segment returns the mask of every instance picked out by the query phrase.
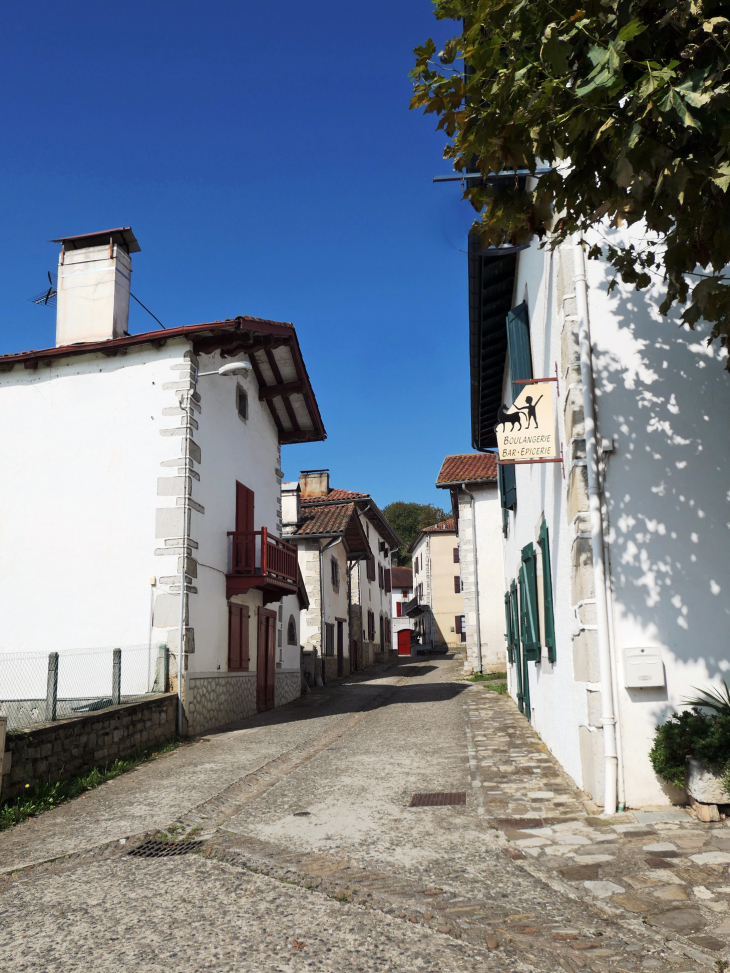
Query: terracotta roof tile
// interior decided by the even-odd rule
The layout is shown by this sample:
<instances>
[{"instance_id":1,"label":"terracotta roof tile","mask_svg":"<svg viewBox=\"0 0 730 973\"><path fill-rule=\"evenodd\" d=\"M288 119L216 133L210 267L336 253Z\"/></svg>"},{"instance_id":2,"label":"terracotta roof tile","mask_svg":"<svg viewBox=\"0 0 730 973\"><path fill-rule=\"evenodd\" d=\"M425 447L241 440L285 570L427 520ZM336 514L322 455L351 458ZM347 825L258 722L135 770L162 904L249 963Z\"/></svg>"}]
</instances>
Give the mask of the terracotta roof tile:
<instances>
[{"instance_id":1,"label":"terracotta roof tile","mask_svg":"<svg viewBox=\"0 0 730 973\"><path fill-rule=\"evenodd\" d=\"M356 499L369 499L369 494L365 493L336 489L330 489L329 493L325 495L302 498L301 501L302 504L313 503L321 503L325 501L338 501Z\"/></svg>"},{"instance_id":2,"label":"terracotta roof tile","mask_svg":"<svg viewBox=\"0 0 730 973\"><path fill-rule=\"evenodd\" d=\"M495 481L497 477L497 453L487 452L483 453L462 454L447 456L444 461L436 481L437 486L462 482L487 481Z\"/></svg>"},{"instance_id":3,"label":"terracotta roof tile","mask_svg":"<svg viewBox=\"0 0 730 973\"><path fill-rule=\"evenodd\" d=\"M453 518L450 518L445 521L421 529L420 533L455 532L455 524Z\"/></svg>"},{"instance_id":4,"label":"terracotta roof tile","mask_svg":"<svg viewBox=\"0 0 730 973\"><path fill-rule=\"evenodd\" d=\"M328 505L320 503L316 506L312 505L310 509L304 509L304 503L302 506L300 523L293 534L298 535L336 534L344 532L353 513L354 504L339 504Z\"/></svg>"},{"instance_id":5,"label":"terracotta roof tile","mask_svg":"<svg viewBox=\"0 0 730 973\"><path fill-rule=\"evenodd\" d=\"M391 570L391 578L392 588L403 589L413 587L413 575L411 567L395 566Z\"/></svg>"}]
</instances>

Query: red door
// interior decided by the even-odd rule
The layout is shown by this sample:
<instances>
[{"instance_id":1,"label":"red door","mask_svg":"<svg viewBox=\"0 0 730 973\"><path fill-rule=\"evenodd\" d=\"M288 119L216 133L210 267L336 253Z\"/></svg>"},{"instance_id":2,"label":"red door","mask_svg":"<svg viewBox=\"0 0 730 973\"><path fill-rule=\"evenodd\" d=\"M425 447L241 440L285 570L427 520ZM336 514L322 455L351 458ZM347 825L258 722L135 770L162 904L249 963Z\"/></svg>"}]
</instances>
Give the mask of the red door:
<instances>
[{"instance_id":1,"label":"red door","mask_svg":"<svg viewBox=\"0 0 730 973\"><path fill-rule=\"evenodd\" d=\"M407 629L398 631L398 652L399 656L410 656L411 654L410 640L411 632Z\"/></svg>"},{"instance_id":2,"label":"red door","mask_svg":"<svg viewBox=\"0 0 730 973\"><path fill-rule=\"evenodd\" d=\"M258 643L257 650L257 708L259 712L274 708L275 702L275 662L276 628L277 617L275 612L259 607Z\"/></svg>"}]
</instances>

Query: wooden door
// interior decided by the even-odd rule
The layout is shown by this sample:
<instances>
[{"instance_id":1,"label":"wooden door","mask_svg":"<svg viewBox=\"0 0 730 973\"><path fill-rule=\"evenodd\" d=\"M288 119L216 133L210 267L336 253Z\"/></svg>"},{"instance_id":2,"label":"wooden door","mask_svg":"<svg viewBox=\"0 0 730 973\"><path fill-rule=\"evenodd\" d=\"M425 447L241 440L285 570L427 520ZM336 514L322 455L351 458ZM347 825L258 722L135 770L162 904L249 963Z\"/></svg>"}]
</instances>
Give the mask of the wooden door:
<instances>
[{"instance_id":1,"label":"wooden door","mask_svg":"<svg viewBox=\"0 0 730 973\"><path fill-rule=\"evenodd\" d=\"M257 710L261 712L274 708L275 702L275 657L277 616L275 612L259 607L258 643L257 648Z\"/></svg>"},{"instance_id":2,"label":"wooden door","mask_svg":"<svg viewBox=\"0 0 730 973\"><path fill-rule=\"evenodd\" d=\"M236 524L235 528L236 532L254 532L254 492L238 481L236 483Z\"/></svg>"},{"instance_id":3,"label":"wooden door","mask_svg":"<svg viewBox=\"0 0 730 973\"><path fill-rule=\"evenodd\" d=\"M249 667L249 609L248 605L242 605L229 602L229 632L228 671L248 671Z\"/></svg>"},{"instance_id":4,"label":"wooden door","mask_svg":"<svg viewBox=\"0 0 730 973\"><path fill-rule=\"evenodd\" d=\"M410 656L411 652L410 641L411 633L409 629L403 629L398 632L398 656Z\"/></svg>"},{"instance_id":5,"label":"wooden door","mask_svg":"<svg viewBox=\"0 0 730 973\"><path fill-rule=\"evenodd\" d=\"M337 620L337 673L338 677L342 675L343 671L344 649L344 622Z\"/></svg>"}]
</instances>

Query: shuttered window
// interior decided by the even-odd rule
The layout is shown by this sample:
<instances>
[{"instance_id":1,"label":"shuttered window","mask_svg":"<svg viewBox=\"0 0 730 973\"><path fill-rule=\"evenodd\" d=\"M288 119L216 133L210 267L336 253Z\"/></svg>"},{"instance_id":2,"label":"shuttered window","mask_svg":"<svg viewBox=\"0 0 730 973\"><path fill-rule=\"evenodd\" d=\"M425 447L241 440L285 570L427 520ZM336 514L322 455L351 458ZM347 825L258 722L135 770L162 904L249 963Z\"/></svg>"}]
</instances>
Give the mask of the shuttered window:
<instances>
[{"instance_id":1,"label":"shuttered window","mask_svg":"<svg viewBox=\"0 0 730 973\"><path fill-rule=\"evenodd\" d=\"M375 560L374 555L370 554L367 559L367 579L371 581L375 581Z\"/></svg>"},{"instance_id":2,"label":"shuttered window","mask_svg":"<svg viewBox=\"0 0 730 973\"><path fill-rule=\"evenodd\" d=\"M531 379L533 375L530 342L529 321L527 304L524 302L508 312L506 321L510 370L510 377L512 384L512 396L515 400L522 390L522 385L515 384L516 380L523 379Z\"/></svg>"},{"instance_id":3,"label":"shuttered window","mask_svg":"<svg viewBox=\"0 0 730 973\"><path fill-rule=\"evenodd\" d=\"M554 610L548 529L544 518L540 529L539 544L541 549L543 594L544 600L544 641L548 651L548 658L550 662L556 662L556 646L554 622Z\"/></svg>"},{"instance_id":4,"label":"shuttered window","mask_svg":"<svg viewBox=\"0 0 730 973\"><path fill-rule=\"evenodd\" d=\"M505 509L516 509L516 486L515 469L514 465L498 465L498 481L501 505Z\"/></svg>"},{"instance_id":5,"label":"shuttered window","mask_svg":"<svg viewBox=\"0 0 730 973\"><path fill-rule=\"evenodd\" d=\"M386 568L384 572L385 586L385 592L390 593L392 589L391 578L391 569Z\"/></svg>"},{"instance_id":6,"label":"shuttered window","mask_svg":"<svg viewBox=\"0 0 730 973\"><path fill-rule=\"evenodd\" d=\"M396 617L402 617L402 607L403 603L401 602L396 602Z\"/></svg>"},{"instance_id":7,"label":"shuttered window","mask_svg":"<svg viewBox=\"0 0 730 973\"><path fill-rule=\"evenodd\" d=\"M461 580L460 576L454 576L454 593L461 593Z\"/></svg>"},{"instance_id":8,"label":"shuttered window","mask_svg":"<svg viewBox=\"0 0 730 973\"><path fill-rule=\"evenodd\" d=\"M520 587L520 614L522 642L526 661L540 661L539 619L537 593L536 558L534 544L527 544L522 551L522 564L519 577Z\"/></svg>"},{"instance_id":9,"label":"shuttered window","mask_svg":"<svg viewBox=\"0 0 730 973\"><path fill-rule=\"evenodd\" d=\"M505 629L508 659L509 665L514 663L513 641L510 591L504 593L505 615Z\"/></svg>"},{"instance_id":10,"label":"shuttered window","mask_svg":"<svg viewBox=\"0 0 730 973\"><path fill-rule=\"evenodd\" d=\"M460 548L457 547L453 548L453 562L455 563L459 563L460 559L459 553L459 549Z\"/></svg>"},{"instance_id":11,"label":"shuttered window","mask_svg":"<svg viewBox=\"0 0 730 973\"><path fill-rule=\"evenodd\" d=\"M229 602L229 633L228 656L228 671L247 671L249 667L249 607Z\"/></svg>"}]
</instances>

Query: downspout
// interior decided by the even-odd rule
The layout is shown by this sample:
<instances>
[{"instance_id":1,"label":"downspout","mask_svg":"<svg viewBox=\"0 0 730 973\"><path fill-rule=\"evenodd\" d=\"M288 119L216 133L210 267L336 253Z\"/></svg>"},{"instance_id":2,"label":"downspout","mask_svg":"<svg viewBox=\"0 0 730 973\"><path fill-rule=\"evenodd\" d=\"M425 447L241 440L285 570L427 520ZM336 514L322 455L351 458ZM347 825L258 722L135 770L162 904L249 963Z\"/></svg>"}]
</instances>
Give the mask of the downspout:
<instances>
[{"instance_id":1,"label":"downspout","mask_svg":"<svg viewBox=\"0 0 730 973\"><path fill-rule=\"evenodd\" d=\"M191 401L197 385L197 369L194 369L194 376L192 388L183 393L180 398L180 403L185 412L184 457L183 468L183 530L180 575L180 605L179 628L178 665L177 681L178 685L178 712L177 725L178 735L182 737L183 729L183 708L184 696L183 691L184 671L185 623L186 591L186 569L188 533L189 483L191 479L189 467L189 442L192 430L191 416L192 408Z\"/></svg>"},{"instance_id":2,"label":"downspout","mask_svg":"<svg viewBox=\"0 0 730 973\"><path fill-rule=\"evenodd\" d=\"M325 670L324 660L325 656L325 618L324 587L323 554L340 541L340 537L336 537L327 542L323 548L320 544L319 553L320 583L320 639L321 661L321 675L324 684Z\"/></svg>"},{"instance_id":3,"label":"downspout","mask_svg":"<svg viewBox=\"0 0 730 973\"><path fill-rule=\"evenodd\" d=\"M604 543L601 492L599 476L591 342L588 309L588 294L584 253L580 236L576 235L573 241L574 269L574 285L576 300L585 432L589 508L595 595L604 742L605 782L604 815L615 814L617 806L617 768L616 727L604 555Z\"/></svg>"},{"instance_id":4,"label":"downspout","mask_svg":"<svg viewBox=\"0 0 730 973\"><path fill-rule=\"evenodd\" d=\"M465 481L460 487L470 498L472 529L474 573L475 606L476 622L476 637L477 659L478 672L481 673L483 669L481 643L481 630L479 604L478 571L477 550L477 534L475 516L475 496L467 489Z\"/></svg>"}]
</instances>

